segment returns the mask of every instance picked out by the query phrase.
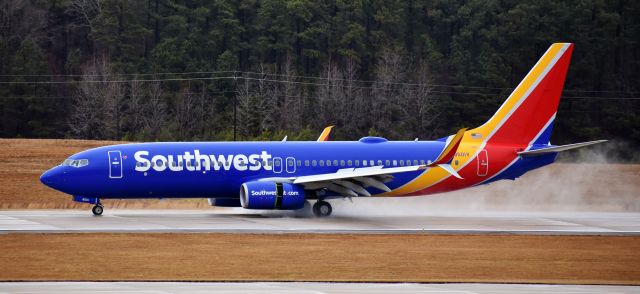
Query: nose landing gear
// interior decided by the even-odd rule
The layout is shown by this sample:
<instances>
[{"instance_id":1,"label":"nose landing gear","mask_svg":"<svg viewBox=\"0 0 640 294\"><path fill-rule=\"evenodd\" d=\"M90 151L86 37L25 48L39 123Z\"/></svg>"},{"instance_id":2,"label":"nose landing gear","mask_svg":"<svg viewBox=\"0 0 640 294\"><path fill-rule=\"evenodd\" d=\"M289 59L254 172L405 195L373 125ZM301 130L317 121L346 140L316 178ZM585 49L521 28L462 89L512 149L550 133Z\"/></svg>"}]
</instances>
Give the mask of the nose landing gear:
<instances>
[{"instance_id":1,"label":"nose landing gear","mask_svg":"<svg viewBox=\"0 0 640 294\"><path fill-rule=\"evenodd\" d=\"M101 216L104 210L103 206L98 200L98 202L92 209L92 213L96 216Z\"/></svg>"}]
</instances>

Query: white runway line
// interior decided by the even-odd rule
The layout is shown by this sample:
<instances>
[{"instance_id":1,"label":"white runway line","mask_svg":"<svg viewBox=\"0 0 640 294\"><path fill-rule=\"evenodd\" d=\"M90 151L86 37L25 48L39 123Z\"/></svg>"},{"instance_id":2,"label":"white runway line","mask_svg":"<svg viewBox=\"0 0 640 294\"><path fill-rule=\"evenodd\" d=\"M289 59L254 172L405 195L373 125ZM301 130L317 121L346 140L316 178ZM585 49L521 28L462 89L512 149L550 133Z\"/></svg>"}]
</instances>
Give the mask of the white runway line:
<instances>
[{"instance_id":1,"label":"white runway line","mask_svg":"<svg viewBox=\"0 0 640 294\"><path fill-rule=\"evenodd\" d=\"M0 210L0 233L28 233L45 232L49 233L72 232L210 232L233 233L403 233L464 234L492 234L497 233L547 235L557 234L572 235L640 235L640 213L518 213L486 212L471 214L443 214L424 216L389 217L381 216L338 216L326 218L299 218L271 213L262 215L248 213L244 214L205 210L109 210L101 217L93 216L89 211L71 210Z\"/></svg>"},{"instance_id":2,"label":"white runway line","mask_svg":"<svg viewBox=\"0 0 640 294\"><path fill-rule=\"evenodd\" d=\"M377 283L315 283L293 282L286 283L264 282L234 283L199 283L177 282L10 282L0 283L0 293L130 293L134 294L147 293L209 293L213 292L218 293L351 293L447 293L488 294L527 293L578 294L605 293L640 293L640 287L632 286L563 285L490 284L421 284L399 283L395 284Z\"/></svg>"}]
</instances>

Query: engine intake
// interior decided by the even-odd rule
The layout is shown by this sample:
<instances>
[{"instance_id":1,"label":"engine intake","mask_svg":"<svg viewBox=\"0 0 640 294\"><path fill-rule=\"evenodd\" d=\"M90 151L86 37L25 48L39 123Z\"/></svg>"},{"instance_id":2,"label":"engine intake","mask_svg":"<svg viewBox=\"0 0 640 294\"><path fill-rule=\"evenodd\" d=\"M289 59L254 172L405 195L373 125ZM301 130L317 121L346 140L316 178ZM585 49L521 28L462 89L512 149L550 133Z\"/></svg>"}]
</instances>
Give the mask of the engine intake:
<instances>
[{"instance_id":1,"label":"engine intake","mask_svg":"<svg viewBox=\"0 0 640 294\"><path fill-rule=\"evenodd\" d=\"M252 182L247 182L242 184L240 191L240 202L243 208L248 209L269 209L292 210L303 208L305 201L305 191L301 186L287 183L264 182L254 181Z\"/></svg>"}]
</instances>

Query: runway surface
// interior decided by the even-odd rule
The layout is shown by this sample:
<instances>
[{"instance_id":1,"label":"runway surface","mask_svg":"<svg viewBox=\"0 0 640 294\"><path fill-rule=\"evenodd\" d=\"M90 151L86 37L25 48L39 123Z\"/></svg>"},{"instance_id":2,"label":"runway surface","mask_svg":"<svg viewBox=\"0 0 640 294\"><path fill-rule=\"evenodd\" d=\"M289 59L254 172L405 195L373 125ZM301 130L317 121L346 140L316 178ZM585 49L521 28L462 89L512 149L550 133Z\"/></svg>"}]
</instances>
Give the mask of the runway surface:
<instances>
[{"instance_id":1,"label":"runway surface","mask_svg":"<svg viewBox=\"0 0 640 294\"><path fill-rule=\"evenodd\" d=\"M465 293L469 294L491 293L495 294L508 293L550 293L554 294L569 293L575 294L588 293L640 293L640 287L626 286L563 285L536 285L514 284L421 284L349 283L267 283L263 282L249 283L190 283L168 282L22 282L18 283L0 283L0 293L97 293L207 293L214 291L226 293Z\"/></svg>"},{"instance_id":2,"label":"runway surface","mask_svg":"<svg viewBox=\"0 0 640 294\"><path fill-rule=\"evenodd\" d=\"M445 213L422 216L337 216L326 218L303 218L274 213L262 214L245 212L241 210L222 211L214 210L109 210L101 217L93 216L89 211L71 210L7 210L0 212L0 233L43 233L88 232L206 232L229 233L398 233L463 234L499 234L568 235L640 235L640 213L523 213L509 212L449 214Z\"/></svg>"}]
</instances>

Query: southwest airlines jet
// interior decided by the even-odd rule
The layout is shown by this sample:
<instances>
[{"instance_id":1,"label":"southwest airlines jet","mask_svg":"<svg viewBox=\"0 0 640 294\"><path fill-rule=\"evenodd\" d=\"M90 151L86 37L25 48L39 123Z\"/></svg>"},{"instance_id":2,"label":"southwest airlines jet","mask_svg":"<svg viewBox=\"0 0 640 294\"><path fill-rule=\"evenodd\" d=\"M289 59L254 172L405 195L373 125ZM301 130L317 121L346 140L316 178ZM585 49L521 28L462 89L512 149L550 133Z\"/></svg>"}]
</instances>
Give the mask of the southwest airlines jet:
<instances>
[{"instance_id":1,"label":"southwest airlines jet","mask_svg":"<svg viewBox=\"0 0 640 294\"><path fill-rule=\"evenodd\" d=\"M73 201L94 204L92 211L95 215L102 215L103 209L100 199L169 198L208 198L210 204L216 206L266 210L301 210L309 200L315 200L312 210L316 216L329 216L333 210L327 199L347 197L392 197L426 195L457 190L505 179L513 180L531 170L553 163L559 152L599 143L605 140L558 146L550 145L550 137L573 48L571 43L556 43L551 46L492 117L485 124L473 129L461 129L456 134L433 141L392 141L379 137L364 137L357 141L326 141L330 128L325 129L318 141L304 142L290 142L285 140L276 142L182 142L121 144L91 149L72 155L61 164L45 172L40 179L46 186L73 195Z\"/></svg>"}]
</instances>

